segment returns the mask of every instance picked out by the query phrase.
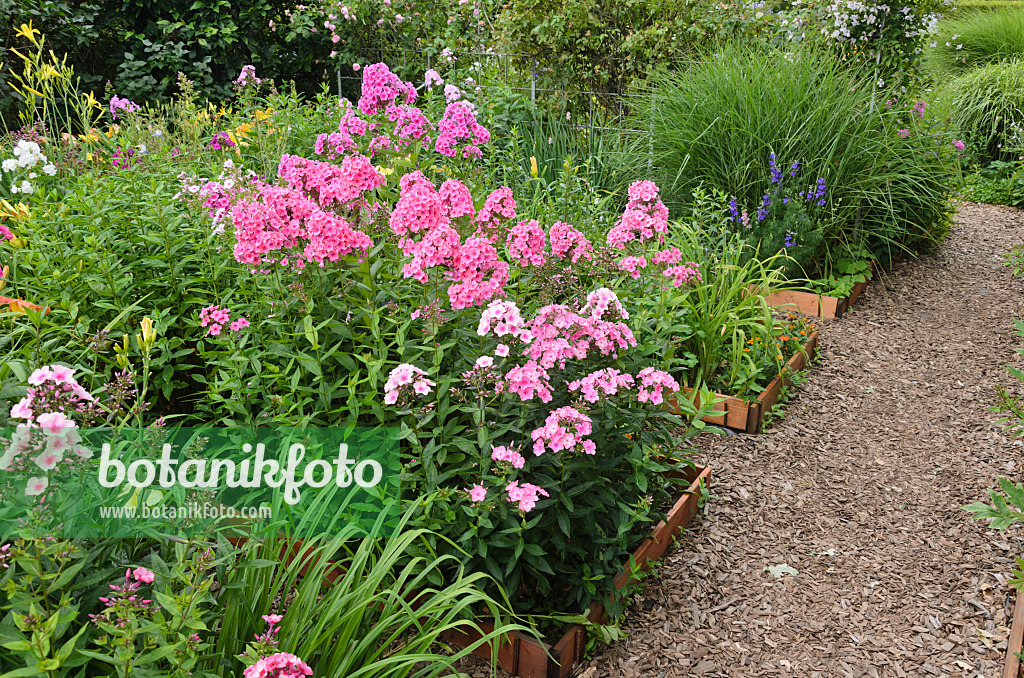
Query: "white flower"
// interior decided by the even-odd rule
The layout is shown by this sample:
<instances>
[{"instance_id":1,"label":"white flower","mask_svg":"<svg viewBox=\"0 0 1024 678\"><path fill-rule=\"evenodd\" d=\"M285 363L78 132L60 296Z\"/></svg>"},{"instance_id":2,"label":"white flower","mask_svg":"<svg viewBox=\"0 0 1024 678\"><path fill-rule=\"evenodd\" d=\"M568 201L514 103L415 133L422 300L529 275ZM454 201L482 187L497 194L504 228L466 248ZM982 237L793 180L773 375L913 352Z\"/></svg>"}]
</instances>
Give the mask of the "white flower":
<instances>
[{"instance_id":1,"label":"white flower","mask_svg":"<svg viewBox=\"0 0 1024 678\"><path fill-rule=\"evenodd\" d=\"M53 176L56 174L56 170L55 166L51 163L52 164L47 164L41 169L45 174L49 176Z\"/></svg>"},{"instance_id":2,"label":"white flower","mask_svg":"<svg viewBox=\"0 0 1024 678\"><path fill-rule=\"evenodd\" d=\"M10 190L11 193L14 194L19 192L19 188L16 184L12 184Z\"/></svg>"},{"instance_id":3,"label":"white flower","mask_svg":"<svg viewBox=\"0 0 1024 678\"><path fill-rule=\"evenodd\" d=\"M34 172L30 172L28 176L29 179L33 179L37 178L38 174Z\"/></svg>"},{"instance_id":4,"label":"white flower","mask_svg":"<svg viewBox=\"0 0 1024 678\"><path fill-rule=\"evenodd\" d=\"M33 193L33 188L31 184L26 180L21 183L20 190L22 193L29 194Z\"/></svg>"},{"instance_id":5,"label":"white flower","mask_svg":"<svg viewBox=\"0 0 1024 678\"><path fill-rule=\"evenodd\" d=\"M14 158L9 158L11 159L4 160L2 164L2 170L5 172L10 172L15 170L18 166L18 160Z\"/></svg>"}]
</instances>

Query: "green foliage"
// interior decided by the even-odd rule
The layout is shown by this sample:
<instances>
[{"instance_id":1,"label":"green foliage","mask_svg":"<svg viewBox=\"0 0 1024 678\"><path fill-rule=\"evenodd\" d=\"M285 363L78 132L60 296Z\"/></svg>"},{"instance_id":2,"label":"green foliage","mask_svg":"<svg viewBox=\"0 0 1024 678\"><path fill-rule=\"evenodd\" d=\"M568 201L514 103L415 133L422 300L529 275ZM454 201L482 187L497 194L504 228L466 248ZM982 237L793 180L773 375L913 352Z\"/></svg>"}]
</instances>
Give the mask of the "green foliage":
<instances>
[{"instance_id":1,"label":"green foliage","mask_svg":"<svg viewBox=\"0 0 1024 678\"><path fill-rule=\"evenodd\" d=\"M458 551L441 535L407 525L419 507L411 507L399 526L388 532L380 523L365 537L344 526L332 539L306 539L300 544L272 535L244 544L237 560L224 571L225 586L218 599L224 614L214 634L215 656L223 661L210 663L209 670L226 678L240 673L232 658L242 654L247 642L266 628L260 616L284 608L280 601L289 598L276 638L283 648L304 659L318 676L399 678L450 675L453 665L476 649L511 631L529 629L510 620L508 598L486 595L488 575L467 572L457 557ZM439 654L437 644L445 632L480 630L478 621L492 623L494 629L464 649ZM448 584L439 588L433 583L443 576ZM447 544L447 549L435 550L431 544Z\"/></svg>"},{"instance_id":2,"label":"green foliage","mask_svg":"<svg viewBox=\"0 0 1024 678\"><path fill-rule=\"evenodd\" d=\"M995 64L1024 55L1024 9L977 10L946 19L939 23L937 32L930 37L923 53L923 61L930 74L938 81L964 73L976 67Z\"/></svg>"},{"instance_id":3,"label":"green foliage","mask_svg":"<svg viewBox=\"0 0 1024 678\"><path fill-rule=\"evenodd\" d=\"M847 71L828 54L808 47L787 54L732 43L683 71L658 73L639 107L637 128L651 132L631 134L621 165L644 175L650 156L653 161L653 178L662 188L670 207L679 207L696 185L703 184L736 196L742 205L758 205L771 185L765 169L773 152L783 169L798 161L806 177L822 177L830 195L825 213L818 217L829 257L837 255L837 248L864 244L884 262L906 251L925 249L944 237L951 208L948 192L951 148L947 139L930 128L929 121L912 117L904 104L888 108L870 80ZM913 132L902 142L897 132L903 127Z\"/></svg>"},{"instance_id":4,"label":"green foliage","mask_svg":"<svg viewBox=\"0 0 1024 678\"><path fill-rule=\"evenodd\" d=\"M601 92L623 92L633 79L645 77L652 65L694 54L695 47L728 37L750 32L754 33L771 22L767 11L738 2L715 3L699 0L672 3L661 0L642 0L624 3L610 0L586 0L578 3L561 0L516 0L505 5L498 21L498 45L501 50L512 54L535 55L542 58L536 71L543 88L566 90L592 89ZM532 58L519 61L522 70L528 73L534 66Z\"/></svg>"},{"instance_id":5,"label":"green foliage","mask_svg":"<svg viewBox=\"0 0 1024 678\"><path fill-rule=\"evenodd\" d=\"M943 114L948 117L950 126L954 132L967 141L982 165L995 160L1014 161L1019 155L1018 148L1024 145L1024 61L1012 61L977 68L948 82L938 93Z\"/></svg>"},{"instance_id":6,"label":"green foliage","mask_svg":"<svg viewBox=\"0 0 1024 678\"><path fill-rule=\"evenodd\" d=\"M966 176L959 193L965 198L979 203L999 204L1019 207L1024 206L1024 166L1018 161L1009 161L993 160L986 166Z\"/></svg>"}]
</instances>

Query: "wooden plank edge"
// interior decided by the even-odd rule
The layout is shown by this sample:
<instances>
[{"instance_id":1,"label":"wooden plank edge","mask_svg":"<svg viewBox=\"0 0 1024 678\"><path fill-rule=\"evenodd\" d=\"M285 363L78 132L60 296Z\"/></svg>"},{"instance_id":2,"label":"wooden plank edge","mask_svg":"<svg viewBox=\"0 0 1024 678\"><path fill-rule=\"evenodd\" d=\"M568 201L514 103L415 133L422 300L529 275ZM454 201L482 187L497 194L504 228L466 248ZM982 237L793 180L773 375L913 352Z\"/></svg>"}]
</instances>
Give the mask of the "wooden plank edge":
<instances>
[{"instance_id":1,"label":"wooden plank edge","mask_svg":"<svg viewBox=\"0 0 1024 678\"><path fill-rule=\"evenodd\" d=\"M1020 678L1020 661L1016 653L1021 651L1024 644L1024 592L1018 592L1017 594L1010 634L1007 643L1006 659L1002 678Z\"/></svg>"}]
</instances>

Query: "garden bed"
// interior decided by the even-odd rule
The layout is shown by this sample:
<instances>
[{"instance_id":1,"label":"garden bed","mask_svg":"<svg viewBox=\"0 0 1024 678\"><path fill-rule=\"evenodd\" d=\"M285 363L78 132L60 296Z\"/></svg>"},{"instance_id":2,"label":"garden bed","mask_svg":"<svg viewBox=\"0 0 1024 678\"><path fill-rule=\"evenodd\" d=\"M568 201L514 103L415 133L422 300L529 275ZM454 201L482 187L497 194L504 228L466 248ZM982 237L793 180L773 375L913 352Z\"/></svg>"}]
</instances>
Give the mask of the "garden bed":
<instances>
[{"instance_id":1,"label":"garden bed","mask_svg":"<svg viewBox=\"0 0 1024 678\"><path fill-rule=\"evenodd\" d=\"M1021 678L1021 661L1017 654L1024 650L1024 592L1017 593L1010 633L1007 643L1007 653L1002 678Z\"/></svg>"},{"instance_id":2,"label":"garden bed","mask_svg":"<svg viewBox=\"0 0 1024 678\"><path fill-rule=\"evenodd\" d=\"M587 629L578 624L570 627L558 641L551 645L521 633L513 632L498 650L498 665L513 675L523 678L564 678L570 674L574 666L583 659L587 644ZM710 480L711 468L692 469L687 475L691 485L671 508L666 519L660 522L633 553L633 558L641 572L648 569L648 562L660 559L666 552L673 538L696 515L700 498L701 482L706 489ZM456 646L464 647L480 638L477 632L448 632L443 638ZM603 604L593 603L585 616L594 623L603 623L608 620ZM621 588L630 583L631 573L627 564L615 580L615 588ZM489 659L490 649L486 644L473 653L478 656ZM482 632L487 633L492 629L488 624L480 624Z\"/></svg>"},{"instance_id":3,"label":"garden bed","mask_svg":"<svg viewBox=\"0 0 1024 678\"><path fill-rule=\"evenodd\" d=\"M761 429L764 417L778 401L783 385L788 382L788 375L803 370L816 351L819 332L814 330L803 344L803 351L794 354L783 369L754 400L748 401L732 396L716 393L716 397L719 401L713 408L724 413L720 415L703 417L705 422L749 433L758 433ZM674 397L670 396L665 400L672 411L679 411ZM684 388L684 392L690 392L689 388Z\"/></svg>"},{"instance_id":4,"label":"garden bed","mask_svg":"<svg viewBox=\"0 0 1024 678\"><path fill-rule=\"evenodd\" d=\"M785 310L795 311L805 315L833 319L840 318L856 301L866 288L870 280L866 280L856 284L849 295L845 297L836 297L798 290L779 290L769 293L766 297L767 303L771 306Z\"/></svg>"}]
</instances>

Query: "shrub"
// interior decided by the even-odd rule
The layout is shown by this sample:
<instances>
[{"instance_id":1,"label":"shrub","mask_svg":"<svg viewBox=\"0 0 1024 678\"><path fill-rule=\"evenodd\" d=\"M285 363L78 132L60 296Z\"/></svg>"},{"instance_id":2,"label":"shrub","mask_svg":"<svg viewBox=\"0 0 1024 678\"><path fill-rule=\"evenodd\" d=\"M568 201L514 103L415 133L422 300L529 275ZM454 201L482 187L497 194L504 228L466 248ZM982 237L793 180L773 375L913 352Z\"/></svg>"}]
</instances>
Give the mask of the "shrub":
<instances>
[{"instance_id":1,"label":"shrub","mask_svg":"<svg viewBox=\"0 0 1024 678\"><path fill-rule=\"evenodd\" d=\"M814 191L817 178L825 179L829 202L817 216L828 258L835 258L837 248L864 243L885 260L904 251L927 247L944 235L943 225L951 211L947 181L953 169L948 159L954 148L923 119L922 105L886 104L869 80L843 69L828 53L808 48L786 53L730 43L701 62L675 73L664 71L655 76L639 107L637 128L651 131L632 134L621 164L639 174L652 164L654 178L665 190L667 203L678 209L697 185L704 184L736 197L739 205L756 208L773 186L768 169L773 152L780 169L799 163L807 190ZM799 262L809 272L815 270L814 259L805 256Z\"/></svg>"},{"instance_id":2,"label":"shrub","mask_svg":"<svg viewBox=\"0 0 1024 678\"><path fill-rule=\"evenodd\" d=\"M989 65L1016 58L1024 53L1024 9L1000 9L987 11L977 10L947 19L939 23L937 32L928 39L923 55L925 66L939 82L946 78L958 75L980 66Z\"/></svg>"},{"instance_id":3,"label":"shrub","mask_svg":"<svg viewBox=\"0 0 1024 678\"><path fill-rule=\"evenodd\" d=\"M950 81L939 93L942 109L954 131L965 139L978 160L984 163L996 160L1009 161L1017 159L1020 147L1024 145L1024 61L1012 61L978 68Z\"/></svg>"}]
</instances>

